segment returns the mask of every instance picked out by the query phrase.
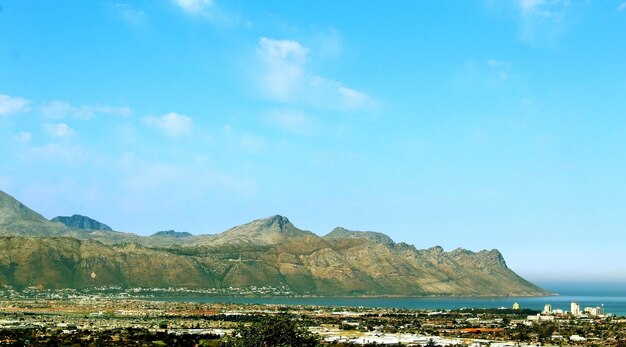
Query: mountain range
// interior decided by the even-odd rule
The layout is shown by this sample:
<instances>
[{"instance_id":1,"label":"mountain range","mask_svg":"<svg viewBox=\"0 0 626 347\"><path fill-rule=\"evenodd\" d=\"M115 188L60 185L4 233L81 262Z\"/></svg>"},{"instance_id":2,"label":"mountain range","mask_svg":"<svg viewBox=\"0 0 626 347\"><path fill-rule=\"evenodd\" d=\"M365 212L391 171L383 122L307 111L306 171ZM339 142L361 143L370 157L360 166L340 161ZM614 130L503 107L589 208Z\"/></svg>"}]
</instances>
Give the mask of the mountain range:
<instances>
[{"instance_id":1,"label":"mountain range","mask_svg":"<svg viewBox=\"0 0 626 347\"><path fill-rule=\"evenodd\" d=\"M421 249L402 242L396 243L387 235L371 231L353 231L339 227L324 236L296 228L287 217L278 215L253 221L214 235L197 235L169 230L146 236L114 231L104 224L85 216L59 217L49 220L0 190L0 284L21 288L32 286L44 288L81 288L93 286L218 288L262 286L287 287L293 292L302 295L339 296L424 296L428 295L473 296L500 296L545 295L546 291L523 279L510 269L498 250L474 252L460 248L447 253L439 246Z\"/></svg>"}]
</instances>

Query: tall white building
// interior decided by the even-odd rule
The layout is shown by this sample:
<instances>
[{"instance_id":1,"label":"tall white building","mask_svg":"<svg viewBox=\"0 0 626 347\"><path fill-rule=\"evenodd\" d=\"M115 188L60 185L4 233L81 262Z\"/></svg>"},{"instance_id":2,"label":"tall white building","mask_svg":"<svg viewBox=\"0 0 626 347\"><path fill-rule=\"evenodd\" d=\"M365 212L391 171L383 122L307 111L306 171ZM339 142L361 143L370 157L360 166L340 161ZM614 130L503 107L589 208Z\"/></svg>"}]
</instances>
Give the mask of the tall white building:
<instances>
[{"instance_id":1,"label":"tall white building","mask_svg":"<svg viewBox=\"0 0 626 347\"><path fill-rule=\"evenodd\" d=\"M575 302L571 302L571 310L570 310L572 315L577 316L581 314L580 305Z\"/></svg>"},{"instance_id":2,"label":"tall white building","mask_svg":"<svg viewBox=\"0 0 626 347\"><path fill-rule=\"evenodd\" d=\"M543 313L546 314L550 314L552 313L552 309L551 304L545 304L544 306Z\"/></svg>"}]
</instances>

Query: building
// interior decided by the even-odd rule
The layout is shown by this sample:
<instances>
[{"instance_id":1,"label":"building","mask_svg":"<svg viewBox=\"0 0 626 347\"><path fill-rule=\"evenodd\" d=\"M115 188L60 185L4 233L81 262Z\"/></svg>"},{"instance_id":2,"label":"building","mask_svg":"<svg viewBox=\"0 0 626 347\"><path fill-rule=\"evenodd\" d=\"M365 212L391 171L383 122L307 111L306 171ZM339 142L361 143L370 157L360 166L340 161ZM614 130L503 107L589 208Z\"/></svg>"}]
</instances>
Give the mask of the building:
<instances>
[{"instance_id":1,"label":"building","mask_svg":"<svg viewBox=\"0 0 626 347\"><path fill-rule=\"evenodd\" d=\"M545 304L544 306L543 313L546 314L551 314L552 312L552 308L551 304Z\"/></svg>"},{"instance_id":2,"label":"building","mask_svg":"<svg viewBox=\"0 0 626 347\"><path fill-rule=\"evenodd\" d=\"M575 302L571 302L571 311L570 309L571 314L575 316L579 316L581 314L580 305Z\"/></svg>"},{"instance_id":3,"label":"building","mask_svg":"<svg viewBox=\"0 0 626 347\"><path fill-rule=\"evenodd\" d=\"M583 311L591 316L599 316L604 315L604 309L603 304L602 306L596 307L585 307Z\"/></svg>"},{"instance_id":4,"label":"building","mask_svg":"<svg viewBox=\"0 0 626 347\"><path fill-rule=\"evenodd\" d=\"M516 302L514 302L512 306L513 311L514 310L518 310L520 309L520 305Z\"/></svg>"}]
</instances>

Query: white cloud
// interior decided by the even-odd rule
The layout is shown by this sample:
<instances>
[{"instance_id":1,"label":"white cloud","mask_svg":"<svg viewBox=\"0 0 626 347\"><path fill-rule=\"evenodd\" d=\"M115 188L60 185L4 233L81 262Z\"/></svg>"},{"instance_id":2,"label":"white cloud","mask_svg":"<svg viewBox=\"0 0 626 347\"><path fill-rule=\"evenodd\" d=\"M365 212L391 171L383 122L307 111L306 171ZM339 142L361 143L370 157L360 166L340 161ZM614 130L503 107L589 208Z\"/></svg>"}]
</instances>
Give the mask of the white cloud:
<instances>
[{"instance_id":1,"label":"white cloud","mask_svg":"<svg viewBox=\"0 0 626 347\"><path fill-rule=\"evenodd\" d=\"M623 2L619 4L617 10L620 11L625 11L626 9L626 2Z\"/></svg>"},{"instance_id":2,"label":"white cloud","mask_svg":"<svg viewBox=\"0 0 626 347\"><path fill-rule=\"evenodd\" d=\"M262 82L265 93L271 98L280 101L291 101L301 87L302 81L305 77L305 67L309 50L295 41L289 40L276 40L265 38L260 39L258 52L264 63L266 70L263 75Z\"/></svg>"},{"instance_id":3,"label":"white cloud","mask_svg":"<svg viewBox=\"0 0 626 347\"><path fill-rule=\"evenodd\" d=\"M521 9L523 14L528 14L534 11L544 3L544 0L519 0L519 5Z\"/></svg>"},{"instance_id":4,"label":"white cloud","mask_svg":"<svg viewBox=\"0 0 626 347\"><path fill-rule=\"evenodd\" d=\"M268 122L288 131L298 133L304 133L310 130L312 126L312 119L303 111L292 109L281 109L279 110L273 110L268 113L265 118Z\"/></svg>"},{"instance_id":5,"label":"white cloud","mask_svg":"<svg viewBox=\"0 0 626 347\"><path fill-rule=\"evenodd\" d=\"M167 136L174 137L190 134L192 126L192 119L185 115L180 114L173 112L171 112L159 117L154 116L144 117L143 119L144 123L150 126L158 129L164 132Z\"/></svg>"},{"instance_id":6,"label":"white cloud","mask_svg":"<svg viewBox=\"0 0 626 347\"><path fill-rule=\"evenodd\" d=\"M31 102L26 99L18 97L14 97L4 94L0 94L0 116L5 115L16 113L26 112L30 110L30 106Z\"/></svg>"},{"instance_id":7,"label":"white cloud","mask_svg":"<svg viewBox=\"0 0 626 347\"><path fill-rule=\"evenodd\" d=\"M251 22L242 18L238 14L226 11L213 0L172 0L173 3L182 10L185 14L202 20L206 20L211 23L218 26L225 27L241 26L250 28Z\"/></svg>"},{"instance_id":8,"label":"white cloud","mask_svg":"<svg viewBox=\"0 0 626 347\"><path fill-rule=\"evenodd\" d=\"M54 102L44 103L40 108L40 110L45 117L49 119L62 119L68 116L77 119L89 120L94 118L98 114L121 116L126 117L131 115L132 111L127 107L117 107L102 105L92 105L74 106L65 101L52 101Z\"/></svg>"},{"instance_id":9,"label":"white cloud","mask_svg":"<svg viewBox=\"0 0 626 347\"><path fill-rule=\"evenodd\" d=\"M490 59L486 62L489 67L494 68L507 68L511 66L510 62L496 60L494 59Z\"/></svg>"},{"instance_id":10,"label":"white cloud","mask_svg":"<svg viewBox=\"0 0 626 347\"><path fill-rule=\"evenodd\" d=\"M561 17L566 9L570 6L570 0L519 0L518 5L521 11L522 15L527 16L532 16L553 17L551 18Z\"/></svg>"},{"instance_id":11,"label":"white cloud","mask_svg":"<svg viewBox=\"0 0 626 347\"><path fill-rule=\"evenodd\" d=\"M343 86L338 87L338 91L341 96L341 101L342 105L348 108L352 109L356 109L365 107L372 104L373 102L372 98L364 92L357 91Z\"/></svg>"},{"instance_id":12,"label":"white cloud","mask_svg":"<svg viewBox=\"0 0 626 347\"><path fill-rule=\"evenodd\" d=\"M276 102L296 104L303 103L320 107L351 109L359 109L373 105L373 99L365 93L345 86L340 82L328 79L311 73L307 68L310 50L294 40L276 40L263 37L259 41L257 53L261 60L259 76L259 91L265 97Z\"/></svg>"},{"instance_id":13,"label":"white cloud","mask_svg":"<svg viewBox=\"0 0 626 347\"><path fill-rule=\"evenodd\" d=\"M64 138L69 136L73 134L73 131L67 124L63 123L59 123L55 124L45 124L44 126L47 133L51 136L60 138Z\"/></svg>"},{"instance_id":14,"label":"white cloud","mask_svg":"<svg viewBox=\"0 0 626 347\"><path fill-rule=\"evenodd\" d=\"M192 15L196 15L201 13L213 5L213 0L174 0L175 3L185 12Z\"/></svg>"}]
</instances>

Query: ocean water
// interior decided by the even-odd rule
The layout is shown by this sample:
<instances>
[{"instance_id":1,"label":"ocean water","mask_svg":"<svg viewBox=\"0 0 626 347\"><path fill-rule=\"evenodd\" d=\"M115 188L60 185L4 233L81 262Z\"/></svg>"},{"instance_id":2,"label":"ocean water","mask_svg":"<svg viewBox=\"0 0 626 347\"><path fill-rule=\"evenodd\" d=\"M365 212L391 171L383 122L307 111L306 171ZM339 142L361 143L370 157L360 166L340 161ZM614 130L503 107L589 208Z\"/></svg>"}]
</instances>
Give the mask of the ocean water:
<instances>
[{"instance_id":1,"label":"ocean water","mask_svg":"<svg viewBox=\"0 0 626 347\"><path fill-rule=\"evenodd\" d=\"M419 309L438 310L468 308L498 308L502 307L511 308L516 301L523 308L542 310L545 304L551 304L553 309L561 309L569 312L571 302L577 302L582 308L589 307L604 306L606 313L610 313L616 316L626 316L626 296L594 296L561 295L557 296L535 297L479 297L475 298L467 297L460 298L456 297L418 298L374 298L318 297L312 298L270 297L214 297L192 298L165 298L156 300L201 302L206 303L214 303L218 302L242 304L246 303L253 304L298 305L371 307Z\"/></svg>"},{"instance_id":2,"label":"ocean water","mask_svg":"<svg viewBox=\"0 0 626 347\"><path fill-rule=\"evenodd\" d=\"M560 295L536 297L461 297L389 298L327 297L304 298L278 297L220 297L184 298L156 299L160 300L185 301L210 303L217 302L261 304L337 306L400 308L438 310L468 308L498 308L502 307L511 308L516 301L522 308L538 310L543 310L545 304L550 304L553 309L561 309L569 312L571 301L579 304L581 308L603 306L606 312L618 316L626 316L626 286L610 284L605 286L597 285L539 284L544 288Z\"/></svg>"}]
</instances>

